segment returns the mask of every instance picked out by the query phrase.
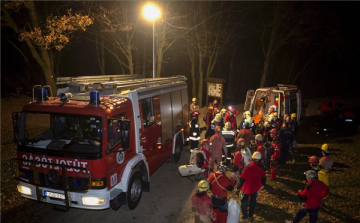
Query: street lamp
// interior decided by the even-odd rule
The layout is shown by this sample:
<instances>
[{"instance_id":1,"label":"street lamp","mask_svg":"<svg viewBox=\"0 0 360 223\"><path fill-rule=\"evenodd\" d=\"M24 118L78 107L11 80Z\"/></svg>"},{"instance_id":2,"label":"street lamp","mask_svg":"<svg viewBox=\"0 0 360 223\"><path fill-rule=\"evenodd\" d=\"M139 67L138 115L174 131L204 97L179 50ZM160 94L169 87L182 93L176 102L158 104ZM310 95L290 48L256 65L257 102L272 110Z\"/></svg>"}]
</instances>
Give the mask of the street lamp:
<instances>
[{"instance_id":1,"label":"street lamp","mask_svg":"<svg viewBox=\"0 0 360 223\"><path fill-rule=\"evenodd\" d=\"M143 9L143 16L147 19L153 22L153 78L155 78L155 19L159 18L161 14L160 11L157 6L156 6L152 4L147 4Z\"/></svg>"}]
</instances>

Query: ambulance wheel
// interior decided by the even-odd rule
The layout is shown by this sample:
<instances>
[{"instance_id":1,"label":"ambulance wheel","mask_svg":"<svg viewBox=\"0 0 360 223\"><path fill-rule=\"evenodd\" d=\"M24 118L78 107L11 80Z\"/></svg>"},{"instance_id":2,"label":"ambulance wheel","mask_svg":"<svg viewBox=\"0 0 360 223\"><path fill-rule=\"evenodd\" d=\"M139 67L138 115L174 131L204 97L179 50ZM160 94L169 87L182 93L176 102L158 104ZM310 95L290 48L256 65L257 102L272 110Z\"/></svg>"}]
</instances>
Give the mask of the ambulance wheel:
<instances>
[{"instance_id":1,"label":"ambulance wheel","mask_svg":"<svg viewBox=\"0 0 360 223\"><path fill-rule=\"evenodd\" d=\"M134 172L131 177L130 181L128 185L128 190L126 194L126 205L123 205L122 208L126 210L133 210L136 208L140 201L142 196L142 177L140 172Z\"/></svg>"},{"instance_id":2,"label":"ambulance wheel","mask_svg":"<svg viewBox=\"0 0 360 223\"><path fill-rule=\"evenodd\" d=\"M175 148L174 157L174 159L173 157L175 163L179 163L177 162L179 161L181 156L181 152L183 148L183 146L181 138L178 137L176 140Z\"/></svg>"}]
</instances>

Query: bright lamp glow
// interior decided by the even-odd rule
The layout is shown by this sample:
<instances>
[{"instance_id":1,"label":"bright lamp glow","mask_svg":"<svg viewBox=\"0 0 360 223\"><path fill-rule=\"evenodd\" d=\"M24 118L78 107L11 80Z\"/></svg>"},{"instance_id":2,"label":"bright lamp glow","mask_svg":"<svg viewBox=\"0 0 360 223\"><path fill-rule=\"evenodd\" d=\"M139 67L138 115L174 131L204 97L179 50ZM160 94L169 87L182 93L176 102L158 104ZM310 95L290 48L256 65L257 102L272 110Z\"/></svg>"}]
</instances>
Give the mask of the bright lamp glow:
<instances>
[{"instance_id":1,"label":"bright lamp glow","mask_svg":"<svg viewBox=\"0 0 360 223\"><path fill-rule=\"evenodd\" d=\"M25 195L32 195L31 188L21 185L17 185L18 192L19 192Z\"/></svg>"},{"instance_id":2,"label":"bright lamp glow","mask_svg":"<svg viewBox=\"0 0 360 223\"><path fill-rule=\"evenodd\" d=\"M85 205L101 205L105 203L105 198L91 197L82 197L82 203Z\"/></svg>"},{"instance_id":3,"label":"bright lamp glow","mask_svg":"<svg viewBox=\"0 0 360 223\"><path fill-rule=\"evenodd\" d=\"M155 5L151 4L147 4L143 9L143 16L147 19L151 21L153 21L158 18L159 18L161 14L160 11Z\"/></svg>"}]
</instances>

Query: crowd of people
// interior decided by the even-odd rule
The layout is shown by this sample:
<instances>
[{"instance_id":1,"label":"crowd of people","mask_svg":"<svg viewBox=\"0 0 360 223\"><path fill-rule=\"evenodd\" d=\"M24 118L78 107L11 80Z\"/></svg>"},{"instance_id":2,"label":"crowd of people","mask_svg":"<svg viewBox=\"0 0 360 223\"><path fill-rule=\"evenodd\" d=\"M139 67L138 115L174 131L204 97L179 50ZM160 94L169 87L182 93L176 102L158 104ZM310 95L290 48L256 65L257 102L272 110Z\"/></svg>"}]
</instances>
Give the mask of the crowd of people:
<instances>
[{"instance_id":1,"label":"crowd of people","mask_svg":"<svg viewBox=\"0 0 360 223\"><path fill-rule=\"evenodd\" d=\"M260 190L264 189L266 182L266 170L270 170L270 180L277 180L277 166L296 162L295 150L298 146L296 142L296 130L297 126L296 113L286 114L281 118L271 106L269 112L255 123L249 111L244 111L241 123L237 124L236 117L240 113L231 107L223 108L210 102L207 113L204 117L206 131L204 139L198 144L198 148L191 146L191 150L200 151L206 154L202 162L198 163L202 171L197 179L199 180L198 189L192 198L192 203L196 213L196 222L213 222L226 223L227 217L228 191L238 191L241 208L242 222L253 222L257 197ZM309 170L304 173L308 182L303 190L298 191L299 198L303 201L303 205L297 213L293 220L286 220L286 222L298 222L308 213L310 223L316 222L321 202L327 197L329 186L329 173L333 163L333 159L328 150L328 145L324 143L321 147L323 156L320 160L315 156L309 157ZM191 136L200 136L199 130L190 130ZM197 106L196 99L193 99L192 108ZM192 115L192 120L198 121L196 116ZM211 191L211 197L208 196L207 191ZM193 115L196 110L191 110ZM231 176L227 173L232 172ZM291 156L289 161L289 152Z\"/></svg>"}]
</instances>

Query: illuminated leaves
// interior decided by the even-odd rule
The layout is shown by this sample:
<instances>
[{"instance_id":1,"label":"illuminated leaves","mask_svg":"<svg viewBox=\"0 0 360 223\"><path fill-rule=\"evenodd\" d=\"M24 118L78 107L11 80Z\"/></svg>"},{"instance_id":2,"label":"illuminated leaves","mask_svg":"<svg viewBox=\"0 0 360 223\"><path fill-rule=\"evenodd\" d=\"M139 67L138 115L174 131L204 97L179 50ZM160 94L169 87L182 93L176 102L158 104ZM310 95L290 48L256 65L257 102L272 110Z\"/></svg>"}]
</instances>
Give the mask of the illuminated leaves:
<instances>
[{"instance_id":1,"label":"illuminated leaves","mask_svg":"<svg viewBox=\"0 0 360 223\"><path fill-rule=\"evenodd\" d=\"M38 45L43 45L46 49L53 48L59 51L66 46L69 42L69 38L70 34L78 30L85 31L87 27L93 24L93 20L87 15L82 15L78 13L72 14L71 9L69 9L67 15L59 16L49 16L46 21L46 25L42 28L36 26L33 31L22 31L19 38L21 42L25 40L25 39L29 39Z\"/></svg>"}]
</instances>

